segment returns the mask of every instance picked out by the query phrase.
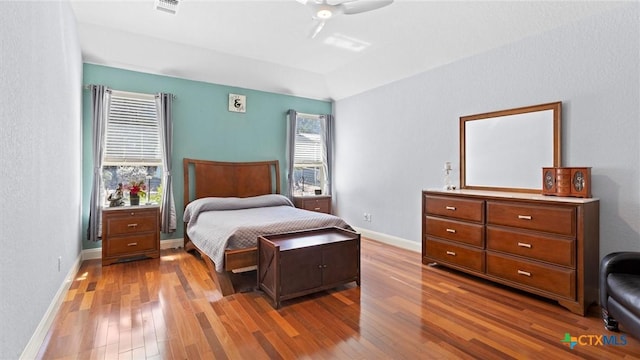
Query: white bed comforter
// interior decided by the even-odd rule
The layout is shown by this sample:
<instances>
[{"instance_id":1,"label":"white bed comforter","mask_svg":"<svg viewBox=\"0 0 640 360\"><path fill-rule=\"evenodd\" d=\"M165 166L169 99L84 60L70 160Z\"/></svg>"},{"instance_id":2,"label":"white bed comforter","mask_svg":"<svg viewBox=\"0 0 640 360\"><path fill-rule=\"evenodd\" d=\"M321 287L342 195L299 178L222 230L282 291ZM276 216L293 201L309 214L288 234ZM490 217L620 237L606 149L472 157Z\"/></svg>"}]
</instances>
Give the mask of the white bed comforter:
<instances>
[{"instance_id":1,"label":"white bed comforter","mask_svg":"<svg viewBox=\"0 0 640 360\"><path fill-rule=\"evenodd\" d=\"M204 198L193 201L185 209L184 220L187 225L187 234L192 242L214 262L216 271L220 272L224 271L224 253L226 249L234 249L252 247L256 246L258 236L301 230L336 226L342 228L352 229L344 220L336 216L295 208L289 199L281 195L263 195L249 198Z\"/></svg>"}]
</instances>

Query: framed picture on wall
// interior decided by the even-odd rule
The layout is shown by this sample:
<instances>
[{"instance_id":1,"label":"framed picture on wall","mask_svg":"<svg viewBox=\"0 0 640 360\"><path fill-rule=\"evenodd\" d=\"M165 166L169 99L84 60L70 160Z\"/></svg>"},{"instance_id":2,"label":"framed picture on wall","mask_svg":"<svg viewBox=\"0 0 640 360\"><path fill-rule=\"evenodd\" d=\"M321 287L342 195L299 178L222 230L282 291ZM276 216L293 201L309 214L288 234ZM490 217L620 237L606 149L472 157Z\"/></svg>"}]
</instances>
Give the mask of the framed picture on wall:
<instances>
[{"instance_id":1,"label":"framed picture on wall","mask_svg":"<svg viewBox=\"0 0 640 360\"><path fill-rule=\"evenodd\" d=\"M228 109L231 112L236 112L245 113L246 111L246 97L245 95L233 94L229 94L229 98Z\"/></svg>"}]
</instances>

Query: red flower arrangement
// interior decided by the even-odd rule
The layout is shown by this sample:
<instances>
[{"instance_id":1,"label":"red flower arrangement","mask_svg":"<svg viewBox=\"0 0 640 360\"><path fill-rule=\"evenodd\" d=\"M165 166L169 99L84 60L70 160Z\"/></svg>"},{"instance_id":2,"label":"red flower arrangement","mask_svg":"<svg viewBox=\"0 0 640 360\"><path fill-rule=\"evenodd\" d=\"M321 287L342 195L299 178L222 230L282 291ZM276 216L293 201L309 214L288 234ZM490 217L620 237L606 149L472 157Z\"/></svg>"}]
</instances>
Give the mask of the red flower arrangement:
<instances>
[{"instance_id":1,"label":"red flower arrangement","mask_svg":"<svg viewBox=\"0 0 640 360\"><path fill-rule=\"evenodd\" d=\"M133 181L126 187L129 191L130 196L135 197L137 197L142 196L142 197L146 196L146 191L145 193L146 187L144 181L138 181L140 182Z\"/></svg>"}]
</instances>

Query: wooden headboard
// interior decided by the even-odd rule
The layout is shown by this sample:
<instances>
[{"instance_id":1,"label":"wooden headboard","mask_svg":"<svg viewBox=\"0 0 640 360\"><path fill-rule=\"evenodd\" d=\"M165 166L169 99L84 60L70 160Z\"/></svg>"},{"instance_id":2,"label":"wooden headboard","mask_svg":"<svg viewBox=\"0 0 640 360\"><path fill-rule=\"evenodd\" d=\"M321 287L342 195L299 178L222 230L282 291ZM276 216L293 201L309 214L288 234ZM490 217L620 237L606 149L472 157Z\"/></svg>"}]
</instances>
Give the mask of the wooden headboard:
<instances>
[{"instance_id":1,"label":"wooden headboard","mask_svg":"<svg viewBox=\"0 0 640 360\"><path fill-rule=\"evenodd\" d=\"M251 162L224 162L183 158L184 174L184 207L192 200L204 197L247 197L267 194L280 193L280 176L278 160Z\"/></svg>"}]
</instances>

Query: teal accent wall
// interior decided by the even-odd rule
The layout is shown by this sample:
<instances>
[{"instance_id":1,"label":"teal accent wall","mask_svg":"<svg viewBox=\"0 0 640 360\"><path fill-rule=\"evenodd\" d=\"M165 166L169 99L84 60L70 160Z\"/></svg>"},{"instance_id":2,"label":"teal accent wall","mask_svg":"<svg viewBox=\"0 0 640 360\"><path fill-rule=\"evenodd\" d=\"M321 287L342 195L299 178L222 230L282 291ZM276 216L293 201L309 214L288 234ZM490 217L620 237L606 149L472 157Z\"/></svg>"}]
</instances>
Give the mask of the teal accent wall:
<instances>
[{"instance_id":1,"label":"teal accent wall","mask_svg":"<svg viewBox=\"0 0 640 360\"><path fill-rule=\"evenodd\" d=\"M162 239L174 239L183 237L182 217L183 213L183 175L182 162L183 158L191 158L224 161L255 161L276 159L280 161L280 166L283 192L287 189L284 185L286 141L286 112L291 109L307 113L329 114L333 111L331 102L265 92L138 72L91 64L84 64L83 68L84 84L98 84L105 85L113 89L133 92L152 93L164 92L174 94L173 111L174 136L172 162L178 228L174 234L162 234ZM90 188L93 164L92 157L92 128L90 91L84 90L83 98L83 230L88 225ZM228 111L228 93L245 95L247 99L246 113L234 113ZM84 235L83 249L100 247L101 243L87 241Z\"/></svg>"}]
</instances>

